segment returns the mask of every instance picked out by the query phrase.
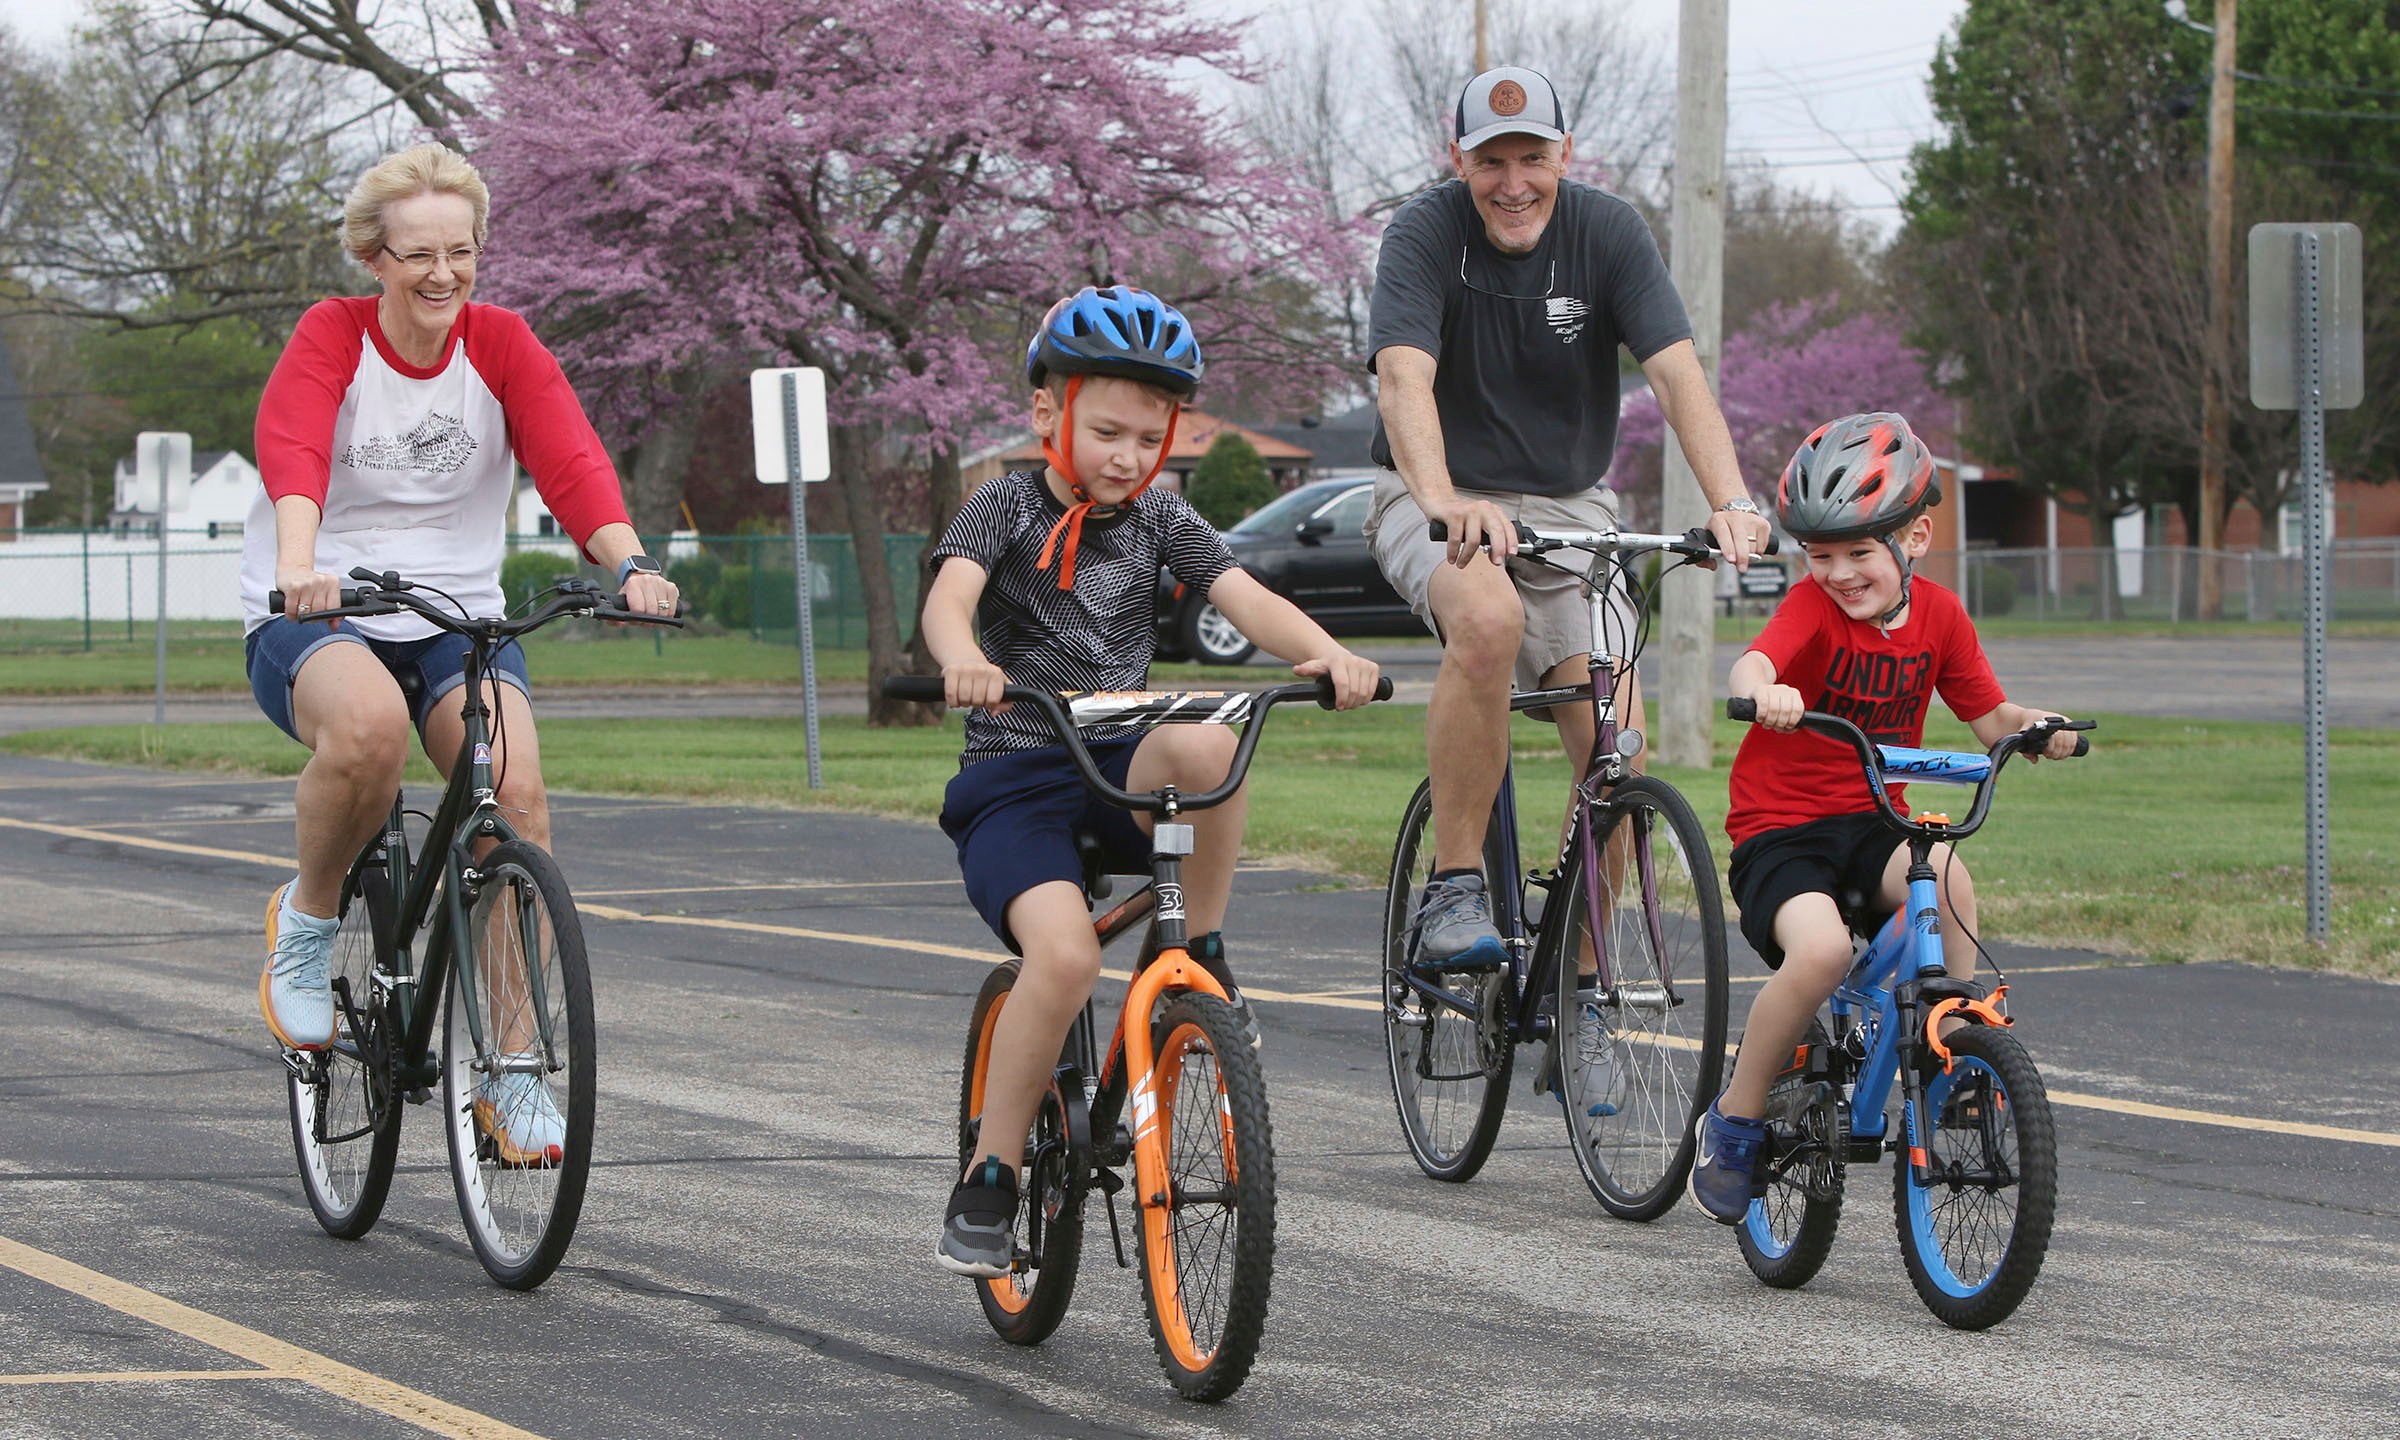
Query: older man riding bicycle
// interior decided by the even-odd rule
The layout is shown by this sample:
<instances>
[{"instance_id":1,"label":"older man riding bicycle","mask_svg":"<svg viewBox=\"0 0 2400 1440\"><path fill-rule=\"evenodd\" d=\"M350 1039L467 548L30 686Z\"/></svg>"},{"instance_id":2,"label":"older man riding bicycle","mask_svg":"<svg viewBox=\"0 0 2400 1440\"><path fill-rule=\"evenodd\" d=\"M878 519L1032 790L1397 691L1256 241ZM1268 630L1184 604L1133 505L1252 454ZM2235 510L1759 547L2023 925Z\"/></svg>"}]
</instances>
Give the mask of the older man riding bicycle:
<instances>
[{"instance_id":1,"label":"older man riding bicycle","mask_svg":"<svg viewBox=\"0 0 2400 1440\"><path fill-rule=\"evenodd\" d=\"M1480 870L1485 829L1507 757L1510 686L1575 684L1585 676L1591 628L1576 578L1512 563L1516 522L1561 529L1606 530L1617 523L1614 495L1599 483L1613 453L1618 405L1617 346L1624 344L1641 365L1713 509L1708 528L1738 567L1765 550L1770 530L1740 478L1730 437L1697 358L1687 318L1649 231L1631 206L1605 190L1564 179L1573 141L1554 88L1536 71L1504 66L1475 77L1461 94L1450 158L1458 176L1404 205L1383 237L1370 316L1371 367L1379 378L1376 459L1397 472L1379 481L1368 532L1383 572L1439 634L1445 649L1426 720L1437 857L1420 909L1419 957L1437 970L1497 965L1504 958ZM1571 765L1581 768L1592 744L1590 715L1571 711L1555 716ZM1623 675L1620 713L1640 725L1639 685ZM1447 523L1447 543L1428 540L1428 519Z\"/></svg>"}]
</instances>

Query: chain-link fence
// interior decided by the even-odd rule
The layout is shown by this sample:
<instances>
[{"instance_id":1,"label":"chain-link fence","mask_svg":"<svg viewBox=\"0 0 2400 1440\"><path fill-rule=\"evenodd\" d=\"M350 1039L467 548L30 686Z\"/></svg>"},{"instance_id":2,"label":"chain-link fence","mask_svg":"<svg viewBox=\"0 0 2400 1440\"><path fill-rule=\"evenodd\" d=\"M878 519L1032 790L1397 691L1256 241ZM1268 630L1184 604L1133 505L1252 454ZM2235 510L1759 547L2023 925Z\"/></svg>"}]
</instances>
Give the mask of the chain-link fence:
<instances>
[{"instance_id":1,"label":"chain-link fence","mask_svg":"<svg viewBox=\"0 0 2400 1440\"><path fill-rule=\"evenodd\" d=\"M2221 619L2259 623L2301 620L2305 602L2306 564L2303 557L2262 551L2210 552L2186 547L2157 547L2142 549L1998 549L1932 553L1921 562L1924 572L1960 591L1974 619L1992 619L2179 623L2198 619L2202 576L2213 570L2221 597ZM2331 617L2337 620L2400 619L2400 540L2337 541L2328 566Z\"/></svg>"},{"instance_id":2,"label":"chain-link fence","mask_svg":"<svg viewBox=\"0 0 2400 1440\"><path fill-rule=\"evenodd\" d=\"M104 531L0 531L0 653L151 646L159 610L160 548L156 532L121 534ZM665 549L670 574L684 590L702 634L717 628L767 644L797 645L797 591L792 540L788 535L678 536ZM239 585L241 542L239 536L170 529L165 560L166 611L173 639L237 638L243 629ZM825 648L865 648L867 633L865 605L851 536L813 534L809 541L815 642ZM579 561L565 538L514 540L503 568L503 588L513 605L561 573L576 573ZM902 632L912 629L924 536L887 536L884 543Z\"/></svg>"}]
</instances>

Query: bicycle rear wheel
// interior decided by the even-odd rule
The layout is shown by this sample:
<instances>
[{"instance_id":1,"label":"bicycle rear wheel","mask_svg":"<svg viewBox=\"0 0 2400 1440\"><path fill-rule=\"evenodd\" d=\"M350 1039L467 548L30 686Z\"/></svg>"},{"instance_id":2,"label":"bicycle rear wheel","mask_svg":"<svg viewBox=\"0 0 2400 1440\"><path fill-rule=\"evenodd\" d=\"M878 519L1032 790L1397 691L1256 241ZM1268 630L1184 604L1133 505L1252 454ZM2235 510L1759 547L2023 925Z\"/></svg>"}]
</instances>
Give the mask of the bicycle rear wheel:
<instances>
[{"instance_id":1,"label":"bicycle rear wheel","mask_svg":"<svg viewBox=\"0 0 2400 1440\"><path fill-rule=\"evenodd\" d=\"M1831 1042L1821 1021L1812 1019L1794 1061L1773 1082L1765 1111L1775 1147L1761 1162L1767 1169L1764 1194L1754 1202L1736 1233L1746 1262L1761 1282L1789 1290L1806 1284L1822 1268L1835 1240L1844 1192L1846 1132L1830 1079L1812 1080L1809 1059Z\"/></svg>"},{"instance_id":2,"label":"bicycle rear wheel","mask_svg":"<svg viewBox=\"0 0 2400 1440\"><path fill-rule=\"evenodd\" d=\"M1073 1106L1081 1107L1082 1096L1065 1097L1054 1079L1042 1096L1019 1176L1020 1208L1016 1223L1017 1255L1010 1276L973 1281L988 1324L1007 1342L1030 1347L1051 1336L1067 1312L1076 1283L1083 1238L1084 1206L1089 1184L1085 1156L1076 1154ZM986 979L975 1001L961 1074L959 1116L959 1171L981 1154L978 1130L986 1068L995 1027L1021 969L1013 960L995 969Z\"/></svg>"},{"instance_id":3,"label":"bicycle rear wheel","mask_svg":"<svg viewBox=\"0 0 2400 1440\"><path fill-rule=\"evenodd\" d=\"M330 963L338 1023L331 1046L303 1056L287 1080L291 1128L304 1194L320 1226L339 1239L358 1239L371 1230L384 1204L395 1168L401 1108L392 1083L391 1035L397 1033L376 975L393 971L393 907L381 845L360 860L344 884L339 931Z\"/></svg>"},{"instance_id":4,"label":"bicycle rear wheel","mask_svg":"<svg viewBox=\"0 0 2400 1440\"><path fill-rule=\"evenodd\" d=\"M1912 1116L1909 1136L1931 1171L1931 1184L1918 1184L1906 1149L1895 1158L1895 1210L1900 1243L1912 1284L1927 1307L1946 1324L1965 1330L1987 1329L2013 1313L2031 1286L2045 1258L2055 1214L2056 1192L2055 1135L2051 1111L2038 1070L2014 1037L1998 1029L1972 1024L1949 1036L1953 1067L1926 1079L1923 1114Z\"/></svg>"},{"instance_id":5,"label":"bicycle rear wheel","mask_svg":"<svg viewBox=\"0 0 2400 1440\"><path fill-rule=\"evenodd\" d=\"M1263 1330L1271 1283L1275 1237L1273 1154L1263 1075L1234 1010L1215 996L1177 992L1162 1005L1153 1028L1157 1051L1150 1082L1156 1107L1150 1113L1167 1157L1165 1196L1139 1196L1137 1236L1145 1304L1156 1352L1171 1384L1188 1399L1214 1402L1238 1390L1254 1362Z\"/></svg>"},{"instance_id":6,"label":"bicycle rear wheel","mask_svg":"<svg viewBox=\"0 0 2400 1440\"><path fill-rule=\"evenodd\" d=\"M1411 919L1434 862L1430 781L1421 782L1409 804L1397 838L1387 897L1381 986L1389 1073L1403 1135L1417 1164L1430 1177L1459 1183L1473 1178L1488 1158L1504 1114L1515 1048L1507 1032L1508 982L1504 971L1452 976L1451 987L1473 997L1480 1014L1473 1017L1452 1005L1427 997L1407 983Z\"/></svg>"},{"instance_id":7,"label":"bicycle rear wheel","mask_svg":"<svg viewBox=\"0 0 2400 1440\"><path fill-rule=\"evenodd\" d=\"M1547 911L1562 926L1557 963L1560 1092L1575 1159L1591 1191L1605 1208L1622 1219L1649 1220L1671 1207L1690 1173L1694 1121L1718 1092L1724 1063L1728 981L1722 900L1705 834L1686 800L1663 780L1640 775L1614 788L1597 811L1591 833L1578 837L1561 894ZM1608 986L1588 989L1577 962L1596 930L1604 939ZM1597 845L1598 894L1590 892L1585 871Z\"/></svg>"},{"instance_id":8,"label":"bicycle rear wheel","mask_svg":"<svg viewBox=\"0 0 2400 1440\"><path fill-rule=\"evenodd\" d=\"M443 1055L443 1094L454 1188L475 1254L495 1281L511 1289L532 1289L554 1272L571 1240L582 1205L590 1161L596 1090L595 1032L586 954L577 911L554 859L529 841L513 840L495 847L478 867L481 877L467 913L466 935L453 937L456 965L450 978Z\"/></svg>"}]
</instances>

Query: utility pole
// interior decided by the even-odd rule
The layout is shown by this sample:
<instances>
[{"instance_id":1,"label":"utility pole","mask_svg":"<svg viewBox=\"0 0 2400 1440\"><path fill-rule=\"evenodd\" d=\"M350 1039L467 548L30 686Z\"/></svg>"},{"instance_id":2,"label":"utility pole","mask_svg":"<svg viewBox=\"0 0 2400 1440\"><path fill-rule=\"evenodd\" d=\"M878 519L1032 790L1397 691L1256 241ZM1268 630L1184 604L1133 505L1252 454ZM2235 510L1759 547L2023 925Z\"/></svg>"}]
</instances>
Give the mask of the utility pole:
<instances>
[{"instance_id":1,"label":"utility pole","mask_svg":"<svg viewBox=\"0 0 2400 1440\"><path fill-rule=\"evenodd\" d=\"M1677 120L1670 218L1670 275L1687 311L1697 354L1712 392L1717 388L1722 316L1722 264L1725 187L1727 0L1681 0L1678 42ZM1655 753L1661 763L1705 767L1711 763L1711 718L1721 681L1714 675L1713 586L1695 582L1667 584L1662 600L1661 696L1655 697ZM1670 426L1665 435L1661 529L1672 534L1708 523L1709 505Z\"/></svg>"},{"instance_id":2,"label":"utility pole","mask_svg":"<svg viewBox=\"0 0 2400 1440\"><path fill-rule=\"evenodd\" d=\"M2213 558L2223 547L2223 523L2229 450L2229 386L2233 363L2232 254L2237 0L2216 0L2208 128L2207 223L2209 294L2202 400L2202 443L2197 546L2201 552L2197 594L2198 619L2222 619L2221 577Z\"/></svg>"},{"instance_id":3,"label":"utility pole","mask_svg":"<svg viewBox=\"0 0 2400 1440\"><path fill-rule=\"evenodd\" d=\"M1479 75L1491 68L1487 40L1487 0L1476 0L1474 11L1475 73Z\"/></svg>"}]
</instances>

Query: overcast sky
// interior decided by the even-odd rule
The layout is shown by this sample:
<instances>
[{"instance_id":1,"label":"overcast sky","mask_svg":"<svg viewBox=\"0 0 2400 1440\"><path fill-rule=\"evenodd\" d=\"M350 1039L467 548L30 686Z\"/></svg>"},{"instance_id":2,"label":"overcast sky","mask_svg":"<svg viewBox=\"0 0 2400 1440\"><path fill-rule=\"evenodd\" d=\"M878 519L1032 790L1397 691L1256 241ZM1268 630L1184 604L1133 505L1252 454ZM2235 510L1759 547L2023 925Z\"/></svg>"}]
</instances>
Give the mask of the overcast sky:
<instances>
[{"instance_id":1,"label":"overcast sky","mask_svg":"<svg viewBox=\"0 0 2400 1440\"><path fill-rule=\"evenodd\" d=\"M1880 232L1896 224L1895 193L1905 185L1901 161L1911 144L1934 134L1923 80L1937 40L1953 26L1967 0L1729 0L1729 149L1765 160L1784 184L1835 196ZM84 0L0 0L0 15L26 39L46 47L59 45L84 7ZM1660 37L1670 56L1681 0L1622 0L1637 25ZM1210 9L1257 12L1270 0L1206 0Z\"/></svg>"}]
</instances>

